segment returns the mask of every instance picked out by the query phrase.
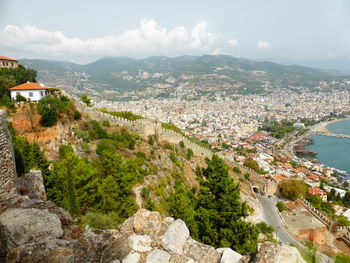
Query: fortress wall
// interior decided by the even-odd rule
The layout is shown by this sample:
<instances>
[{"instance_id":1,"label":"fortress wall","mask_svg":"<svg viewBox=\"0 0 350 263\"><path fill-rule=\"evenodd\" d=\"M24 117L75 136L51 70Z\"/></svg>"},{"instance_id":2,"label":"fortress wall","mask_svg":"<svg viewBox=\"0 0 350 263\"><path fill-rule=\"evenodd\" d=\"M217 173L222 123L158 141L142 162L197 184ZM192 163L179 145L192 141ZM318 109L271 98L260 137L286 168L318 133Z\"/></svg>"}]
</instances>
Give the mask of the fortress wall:
<instances>
[{"instance_id":1,"label":"fortress wall","mask_svg":"<svg viewBox=\"0 0 350 263\"><path fill-rule=\"evenodd\" d=\"M121 126L127 127L130 131L138 133L142 138L146 139L150 135L158 134L160 140L168 141L171 143L177 144L183 141L185 146L192 149L195 155L206 157L211 157L213 152L189 140L184 136L178 133L171 130L165 129L161 126L161 123L153 120L145 119L141 119L133 121L118 117L105 113L97 111L81 102L76 100L67 94L65 93L66 96L68 96L74 100L77 108L77 110L95 120L100 121L108 120L112 125Z\"/></svg>"},{"instance_id":2,"label":"fortress wall","mask_svg":"<svg viewBox=\"0 0 350 263\"><path fill-rule=\"evenodd\" d=\"M10 134L7 125L7 121L6 116L4 111L0 110L0 199L13 193L16 193L17 191L16 183L17 177L13 147Z\"/></svg>"}]
</instances>

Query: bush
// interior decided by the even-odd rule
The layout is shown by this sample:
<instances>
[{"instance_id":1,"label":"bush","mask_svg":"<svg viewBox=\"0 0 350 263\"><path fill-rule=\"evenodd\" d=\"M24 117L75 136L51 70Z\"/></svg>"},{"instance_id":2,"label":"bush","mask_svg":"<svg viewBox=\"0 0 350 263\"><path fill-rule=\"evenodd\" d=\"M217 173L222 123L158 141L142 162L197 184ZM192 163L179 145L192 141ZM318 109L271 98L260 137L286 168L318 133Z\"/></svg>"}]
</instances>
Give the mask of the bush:
<instances>
[{"instance_id":1,"label":"bush","mask_svg":"<svg viewBox=\"0 0 350 263\"><path fill-rule=\"evenodd\" d=\"M233 172L237 174L241 174L241 170L237 167L234 167L233 170Z\"/></svg>"},{"instance_id":2,"label":"bush","mask_svg":"<svg viewBox=\"0 0 350 263\"><path fill-rule=\"evenodd\" d=\"M74 111L74 113L73 117L75 121L76 121L81 119L81 113L78 111Z\"/></svg>"},{"instance_id":3,"label":"bush","mask_svg":"<svg viewBox=\"0 0 350 263\"><path fill-rule=\"evenodd\" d=\"M350 256L343 254L339 254L335 257L335 261L333 262L338 263L350 263Z\"/></svg>"},{"instance_id":4,"label":"bush","mask_svg":"<svg viewBox=\"0 0 350 263\"><path fill-rule=\"evenodd\" d=\"M194 154L192 149L188 148L187 152L186 159L190 160L193 156Z\"/></svg>"},{"instance_id":5,"label":"bush","mask_svg":"<svg viewBox=\"0 0 350 263\"><path fill-rule=\"evenodd\" d=\"M136 155L136 157L143 159L146 159L147 158L145 153L143 152L137 152Z\"/></svg>"},{"instance_id":6,"label":"bush","mask_svg":"<svg viewBox=\"0 0 350 263\"><path fill-rule=\"evenodd\" d=\"M299 197L307 195L306 194L308 189L306 184L302 181L294 179L288 179L280 182L278 186L279 190L279 191L283 196L292 200L297 200Z\"/></svg>"},{"instance_id":7,"label":"bush","mask_svg":"<svg viewBox=\"0 0 350 263\"><path fill-rule=\"evenodd\" d=\"M94 228L101 229L109 229L116 228L117 226L116 222L115 222L113 213L106 214L100 213L88 213L88 214L82 217L81 220L83 225L87 225Z\"/></svg>"},{"instance_id":8,"label":"bush","mask_svg":"<svg viewBox=\"0 0 350 263\"><path fill-rule=\"evenodd\" d=\"M61 101L57 98L53 96L47 96L38 101L38 111L41 116L40 122L42 126L50 127L56 123L58 119L58 110L60 109L61 105Z\"/></svg>"},{"instance_id":9,"label":"bush","mask_svg":"<svg viewBox=\"0 0 350 263\"><path fill-rule=\"evenodd\" d=\"M104 120L102 123L102 125L106 127L110 127L110 124L108 120Z\"/></svg>"},{"instance_id":10,"label":"bush","mask_svg":"<svg viewBox=\"0 0 350 263\"><path fill-rule=\"evenodd\" d=\"M86 94L82 94L81 98L82 102L86 104L86 105L90 107L93 105L91 103L91 99L89 98L88 97Z\"/></svg>"},{"instance_id":11,"label":"bush","mask_svg":"<svg viewBox=\"0 0 350 263\"><path fill-rule=\"evenodd\" d=\"M16 95L16 102L26 102L27 100L24 96L20 95Z\"/></svg>"},{"instance_id":12,"label":"bush","mask_svg":"<svg viewBox=\"0 0 350 263\"><path fill-rule=\"evenodd\" d=\"M277 208L279 212L281 212L287 209L286 208L286 207L284 203L280 201L278 201L276 205Z\"/></svg>"}]
</instances>

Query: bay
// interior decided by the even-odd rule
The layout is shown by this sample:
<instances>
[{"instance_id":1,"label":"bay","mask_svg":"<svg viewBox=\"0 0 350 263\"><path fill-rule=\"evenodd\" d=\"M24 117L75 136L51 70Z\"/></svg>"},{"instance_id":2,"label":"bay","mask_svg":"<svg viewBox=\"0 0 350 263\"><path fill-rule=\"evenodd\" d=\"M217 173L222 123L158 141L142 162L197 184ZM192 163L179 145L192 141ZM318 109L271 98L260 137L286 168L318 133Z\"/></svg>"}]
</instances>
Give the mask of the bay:
<instances>
[{"instance_id":1,"label":"bay","mask_svg":"<svg viewBox=\"0 0 350 263\"><path fill-rule=\"evenodd\" d=\"M314 151L318 153L316 158L327 167L332 167L341 170L345 171L350 175L350 139L346 138L342 138L325 136L316 135L312 137L314 143L309 145L305 149ZM343 121L335 122L328 125L326 128L333 133L338 134L350 135L350 120L345 120Z\"/></svg>"}]
</instances>

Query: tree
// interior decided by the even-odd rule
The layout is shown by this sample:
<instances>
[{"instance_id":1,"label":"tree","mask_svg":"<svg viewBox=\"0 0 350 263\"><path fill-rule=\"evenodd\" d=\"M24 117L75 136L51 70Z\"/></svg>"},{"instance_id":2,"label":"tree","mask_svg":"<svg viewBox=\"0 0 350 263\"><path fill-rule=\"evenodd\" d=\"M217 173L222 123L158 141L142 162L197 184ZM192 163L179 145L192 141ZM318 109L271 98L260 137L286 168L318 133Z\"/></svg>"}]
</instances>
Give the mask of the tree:
<instances>
[{"instance_id":1,"label":"tree","mask_svg":"<svg viewBox=\"0 0 350 263\"><path fill-rule=\"evenodd\" d=\"M350 207L350 193L348 190L345 194L344 199L343 197L344 202L347 207Z\"/></svg>"},{"instance_id":2,"label":"tree","mask_svg":"<svg viewBox=\"0 0 350 263\"><path fill-rule=\"evenodd\" d=\"M228 167L223 160L216 155L214 155L211 160L206 158L207 168L201 169L197 169L197 176L200 182L200 187L197 204L196 213L196 220L198 223L198 235L200 241L213 246L222 247L230 247L241 253L248 253L256 250L257 238L259 234L259 229L250 223L244 221L243 218L249 215L249 208L246 202L240 201L240 190L238 184L234 182L228 171Z\"/></svg>"},{"instance_id":3,"label":"tree","mask_svg":"<svg viewBox=\"0 0 350 263\"><path fill-rule=\"evenodd\" d=\"M47 96L43 98L38 102L38 111L41 116L40 122L42 126L50 127L56 123L58 119L58 110L60 109L61 105L60 100L57 98L53 96Z\"/></svg>"},{"instance_id":4,"label":"tree","mask_svg":"<svg viewBox=\"0 0 350 263\"><path fill-rule=\"evenodd\" d=\"M91 100L86 94L82 94L81 98L82 102L83 102L88 106L90 107L91 105L92 107Z\"/></svg>"},{"instance_id":5,"label":"tree","mask_svg":"<svg viewBox=\"0 0 350 263\"><path fill-rule=\"evenodd\" d=\"M281 212L283 211L286 210L286 207L284 203L280 201L278 201L276 205L280 213Z\"/></svg>"},{"instance_id":6,"label":"tree","mask_svg":"<svg viewBox=\"0 0 350 263\"><path fill-rule=\"evenodd\" d=\"M245 166L257 172L261 169L260 168L258 164L255 160L251 158L247 158L244 163L244 167Z\"/></svg>"},{"instance_id":7,"label":"tree","mask_svg":"<svg viewBox=\"0 0 350 263\"><path fill-rule=\"evenodd\" d=\"M300 197L306 195L308 189L306 184L302 181L294 179L288 179L281 181L278 186L280 193L287 198L288 198L292 200L296 200Z\"/></svg>"}]
</instances>

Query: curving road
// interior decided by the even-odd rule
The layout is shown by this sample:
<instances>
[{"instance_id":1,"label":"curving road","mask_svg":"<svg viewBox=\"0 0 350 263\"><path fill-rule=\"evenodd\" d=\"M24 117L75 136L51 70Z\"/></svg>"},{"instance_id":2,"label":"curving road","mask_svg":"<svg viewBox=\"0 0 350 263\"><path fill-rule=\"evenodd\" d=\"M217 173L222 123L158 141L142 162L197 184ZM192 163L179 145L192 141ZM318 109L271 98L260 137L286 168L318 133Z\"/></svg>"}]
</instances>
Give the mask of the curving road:
<instances>
[{"instance_id":1,"label":"curving road","mask_svg":"<svg viewBox=\"0 0 350 263\"><path fill-rule=\"evenodd\" d=\"M261 204L263 208L265 222L274 227L278 239L284 244L291 244L300 247L305 248L305 246L287 231L282 224L282 220L276 209L277 198L273 195L270 199L264 196L256 195ZM318 257L320 263L334 262L333 259L321 253L317 252Z\"/></svg>"}]
</instances>

